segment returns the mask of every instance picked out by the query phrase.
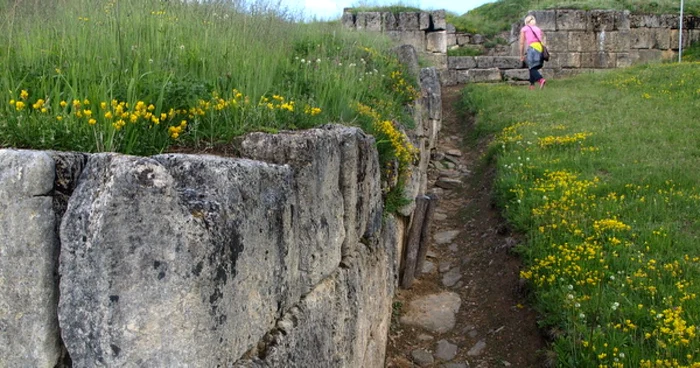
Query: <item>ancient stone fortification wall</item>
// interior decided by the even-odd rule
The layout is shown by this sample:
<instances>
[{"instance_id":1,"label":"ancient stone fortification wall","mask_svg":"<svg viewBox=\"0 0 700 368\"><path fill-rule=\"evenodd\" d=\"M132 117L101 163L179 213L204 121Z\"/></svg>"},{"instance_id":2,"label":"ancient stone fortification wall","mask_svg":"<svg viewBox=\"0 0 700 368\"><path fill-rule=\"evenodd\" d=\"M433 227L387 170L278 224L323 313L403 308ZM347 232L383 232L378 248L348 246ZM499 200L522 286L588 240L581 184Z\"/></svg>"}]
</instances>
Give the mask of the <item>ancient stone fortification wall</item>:
<instances>
[{"instance_id":1,"label":"ancient stone fortification wall","mask_svg":"<svg viewBox=\"0 0 700 368\"><path fill-rule=\"evenodd\" d=\"M410 208L405 209L406 216L383 216L379 165L373 138L354 128L332 125L306 131L247 135L237 145L241 158L175 154L140 157L106 153L94 154L0 149L0 277L0 367L61 367L70 364L74 367L267 367L382 367L402 244ZM441 122L434 109L441 100L436 70L420 70L423 96L416 109L417 126L409 135L423 151L413 174L411 196L422 193L429 154Z\"/></svg>"},{"instance_id":2,"label":"ancient stone fortification wall","mask_svg":"<svg viewBox=\"0 0 700 368\"><path fill-rule=\"evenodd\" d=\"M658 15L634 14L624 11L559 9L561 10L532 11L546 35L552 58L544 67L545 77L564 77L583 72L625 67L635 64L677 57L680 33L678 15ZM486 56L447 56L447 50L456 47L470 47L484 44L485 38L481 35L456 32L453 26L446 24L444 11L409 13L361 13L353 14L351 9L346 9L341 22L351 29L384 32L397 42L411 44L438 68L444 85L474 82L499 82L505 80L523 81L528 79L528 71L523 69L519 58L518 37L522 24L514 24L510 33L501 36L510 46L497 48ZM688 47L691 43L700 41L700 17L685 16L683 26L683 47Z\"/></svg>"}]
</instances>

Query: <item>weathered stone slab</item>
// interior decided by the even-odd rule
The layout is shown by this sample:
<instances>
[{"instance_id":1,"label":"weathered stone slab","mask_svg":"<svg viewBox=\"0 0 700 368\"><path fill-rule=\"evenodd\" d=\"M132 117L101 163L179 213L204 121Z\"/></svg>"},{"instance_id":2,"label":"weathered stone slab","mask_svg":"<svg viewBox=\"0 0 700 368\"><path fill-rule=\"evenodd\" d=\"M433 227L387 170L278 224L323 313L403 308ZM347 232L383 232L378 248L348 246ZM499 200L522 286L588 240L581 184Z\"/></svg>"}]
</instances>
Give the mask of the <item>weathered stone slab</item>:
<instances>
[{"instance_id":1,"label":"weathered stone slab","mask_svg":"<svg viewBox=\"0 0 700 368\"><path fill-rule=\"evenodd\" d=\"M630 49L649 49L654 47L655 42L655 38L652 30L647 28L632 28L629 33L630 37Z\"/></svg>"},{"instance_id":2,"label":"weathered stone slab","mask_svg":"<svg viewBox=\"0 0 700 368\"><path fill-rule=\"evenodd\" d=\"M634 14L630 14L630 27L634 29L635 28L657 28L661 26L660 18L656 15L650 14L644 14L636 13Z\"/></svg>"},{"instance_id":3,"label":"weathered stone slab","mask_svg":"<svg viewBox=\"0 0 700 368\"><path fill-rule=\"evenodd\" d=\"M614 29L620 31L629 31L631 26L630 17L630 12L626 10L622 11L615 11L614 22L615 22Z\"/></svg>"},{"instance_id":4,"label":"weathered stone slab","mask_svg":"<svg viewBox=\"0 0 700 368\"><path fill-rule=\"evenodd\" d=\"M654 46L652 47L657 49L666 50L672 48L678 48L678 39L677 35L679 30L673 30L662 28L653 30L652 34ZM674 44L672 44L672 38L674 34L676 35Z\"/></svg>"},{"instance_id":5,"label":"weathered stone slab","mask_svg":"<svg viewBox=\"0 0 700 368\"><path fill-rule=\"evenodd\" d=\"M596 38L594 33L586 32L568 32L568 51L577 52L592 52L598 50L596 42Z\"/></svg>"},{"instance_id":6,"label":"weathered stone slab","mask_svg":"<svg viewBox=\"0 0 700 368\"><path fill-rule=\"evenodd\" d=\"M456 41L457 45L462 46L470 44L471 40L471 38L469 34L463 33L457 33L456 36Z\"/></svg>"},{"instance_id":7,"label":"weathered stone slab","mask_svg":"<svg viewBox=\"0 0 700 368\"><path fill-rule=\"evenodd\" d=\"M472 69L468 70L468 76L471 82L479 83L482 82L497 82L502 81L502 76L501 71L497 68L490 69Z\"/></svg>"},{"instance_id":8,"label":"weathered stone slab","mask_svg":"<svg viewBox=\"0 0 700 368\"><path fill-rule=\"evenodd\" d=\"M430 13L431 19L431 23L432 27L431 30L439 31L440 30L446 30L448 25L446 21L446 14L445 10L438 10Z\"/></svg>"},{"instance_id":9,"label":"weathered stone slab","mask_svg":"<svg viewBox=\"0 0 700 368\"><path fill-rule=\"evenodd\" d=\"M477 64L477 68L482 69L498 68L501 69L516 69L521 67L522 63L520 57L516 56L476 56L475 59Z\"/></svg>"},{"instance_id":10,"label":"weathered stone slab","mask_svg":"<svg viewBox=\"0 0 700 368\"><path fill-rule=\"evenodd\" d=\"M557 53L552 55L551 63L552 67L559 68L581 68L581 53Z\"/></svg>"},{"instance_id":11,"label":"weathered stone slab","mask_svg":"<svg viewBox=\"0 0 700 368\"><path fill-rule=\"evenodd\" d=\"M0 327L0 365L8 367L33 367L52 368L58 364L62 351L56 309L58 297L58 281L55 276L59 246L56 230L56 214L53 209L52 191L54 187L55 163L46 152L2 149L0 153L0 240Z\"/></svg>"},{"instance_id":12,"label":"weathered stone slab","mask_svg":"<svg viewBox=\"0 0 700 368\"><path fill-rule=\"evenodd\" d=\"M447 52L447 37L446 31L437 31L431 32L426 33L426 49L428 52L443 53L443 54Z\"/></svg>"},{"instance_id":13,"label":"weathered stone slab","mask_svg":"<svg viewBox=\"0 0 700 368\"><path fill-rule=\"evenodd\" d=\"M589 15L587 11L579 10L570 10L556 10L556 30L561 31L563 30L568 31L585 31L589 29Z\"/></svg>"},{"instance_id":14,"label":"weathered stone slab","mask_svg":"<svg viewBox=\"0 0 700 368\"><path fill-rule=\"evenodd\" d=\"M420 82L422 94L422 105L428 112L428 118L435 120L442 120L442 108L441 87L439 77L436 68L423 68L420 72Z\"/></svg>"},{"instance_id":15,"label":"weathered stone slab","mask_svg":"<svg viewBox=\"0 0 700 368\"><path fill-rule=\"evenodd\" d=\"M351 11L345 10L347 11L344 11L342 16L341 19L341 24L346 28L351 29L355 29L355 16Z\"/></svg>"},{"instance_id":16,"label":"weathered stone slab","mask_svg":"<svg viewBox=\"0 0 700 368\"><path fill-rule=\"evenodd\" d=\"M568 32L551 32L547 34L547 46L550 52L565 52L569 51L569 36ZM519 52L517 50L516 54Z\"/></svg>"},{"instance_id":17,"label":"weathered stone slab","mask_svg":"<svg viewBox=\"0 0 700 368\"><path fill-rule=\"evenodd\" d=\"M208 156L166 155L142 158L112 154L97 154L91 156L69 203L61 227L60 284L61 296L58 313L63 338L74 366L127 366L136 363L146 366L227 366L256 344L287 308L301 296L299 260L300 250L291 244L294 236L292 212L294 199L292 168L239 159L235 160Z\"/></svg>"},{"instance_id":18,"label":"weathered stone slab","mask_svg":"<svg viewBox=\"0 0 700 368\"><path fill-rule=\"evenodd\" d=\"M557 31L557 18L555 10L543 10L541 11L532 11L528 13L536 17L537 26L544 31Z\"/></svg>"},{"instance_id":19,"label":"weathered stone slab","mask_svg":"<svg viewBox=\"0 0 700 368\"><path fill-rule=\"evenodd\" d=\"M382 18L382 22L384 31L394 31L398 30L398 19L396 15L394 13L390 12L382 12L381 14Z\"/></svg>"},{"instance_id":20,"label":"weathered stone slab","mask_svg":"<svg viewBox=\"0 0 700 368\"><path fill-rule=\"evenodd\" d=\"M430 53L422 55L422 58L426 60L428 64L434 67L439 70L444 70L448 68L448 58L447 54Z\"/></svg>"},{"instance_id":21,"label":"weathered stone slab","mask_svg":"<svg viewBox=\"0 0 700 368\"><path fill-rule=\"evenodd\" d=\"M451 69L457 70L472 69L477 67L477 63L475 57L469 56L448 56L448 68Z\"/></svg>"},{"instance_id":22,"label":"weathered stone slab","mask_svg":"<svg viewBox=\"0 0 700 368\"><path fill-rule=\"evenodd\" d=\"M529 70L527 69L508 69L510 70L506 70L503 72L504 78L505 80L520 81L525 81L529 80Z\"/></svg>"},{"instance_id":23,"label":"weathered stone slab","mask_svg":"<svg viewBox=\"0 0 700 368\"><path fill-rule=\"evenodd\" d=\"M300 227L296 232L296 243L302 245L301 268L308 272L305 283L307 291L333 271L340 261L342 243L342 254L351 254L359 239L374 237L381 227L381 195L378 158L374 149L374 139L364 134L360 129L334 125L329 125L321 128L297 132L285 132L278 134L255 133L247 135L240 148L241 154L245 157L293 167L298 199L293 215ZM329 203L333 206L319 206L318 203Z\"/></svg>"},{"instance_id":24,"label":"weathered stone slab","mask_svg":"<svg viewBox=\"0 0 700 368\"><path fill-rule=\"evenodd\" d=\"M630 48L630 41L629 32L609 31L611 32L602 32L596 33L596 40L598 51L609 52L628 52Z\"/></svg>"},{"instance_id":25,"label":"weathered stone slab","mask_svg":"<svg viewBox=\"0 0 700 368\"><path fill-rule=\"evenodd\" d=\"M389 261L384 254L359 254L351 259L344 269L340 269L331 277L321 283L277 323L277 329L267 338L267 346L260 350L255 358L238 362L234 367L287 367L293 362L294 367L336 367L343 368L366 367L380 367L384 365L386 339L390 321L394 276L386 265Z\"/></svg>"},{"instance_id":26,"label":"weathered stone slab","mask_svg":"<svg viewBox=\"0 0 700 368\"><path fill-rule=\"evenodd\" d=\"M429 30L431 27L431 18L430 13L422 12L420 13L419 14L419 29L423 31Z\"/></svg>"},{"instance_id":27,"label":"weathered stone slab","mask_svg":"<svg viewBox=\"0 0 700 368\"><path fill-rule=\"evenodd\" d=\"M456 320L455 315L460 309L461 301L458 294L451 292L443 292L439 294L434 294L419 298L410 302L408 306L407 313L401 317L400 322L408 325L420 327L435 333L444 333L454 328Z\"/></svg>"},{"instance_id":28,"label":"weathered stone slab","mask_svg":"<svg viewBox=\"0 0 700 368\"><path fill-rule=\"evenodd\" d=\"M606 32L613 31L615 28L615 20L616 12L611 11L607 10L590 10L589 13L589 24L588 31L599 32L605 31Z\"/></svg>"},{"instance_id":29,"label":"weathered stone slab","mask_svg":"<svg viewBox=\"0 0 700 368\"><path fill-rule=\"evenodd\" d=\"M370 31L380 32L383 30L382 25L382 17L381 13L377 12L367 12L360 14L364 14L365 20L365 30Z\"/></svg>"},{"instance_id":30,"label":"weathered stone slab","mask_svg":"<svg viewBox=\"0 0 700 368\"><path fill-rule=\"evenodd\" d=\"M398 19L398 31L419 31L420 29L419 17L419 13L413 12L400 12Z\"/></svg>"},{"instance_id":31,"label":"weathered stone slab","mask_svg":"<svg viewBox=\"0 0 700 368\"><path fill-rule=\"evenodd\" d=\"M419 66L418 55L414 47L410 45L401 45L393 48L392 50L396 55L400 63L407 67L408 74L415 78L419 78L420 68Z\"/></svg>"},{"instance_id":32,"label":"weathered stone slab","mask_svg":"<svg viewBox=\"0 0 700 368\"><path fill-rule=\"evenodd\" d=\"M630 57L629 53L617 53L616 58L616 67L618 68L622 68L629 67L632 65L632 61Z\"/></svg>"},{"instance_id":33,"label":"weathered stone slab","mask_svg":"<svg viewBox=\"0 0 700 368\"><path fill-rule=\"evenodd\" d=\"M417 52L424 52L426 49L426 40L425 33L421 31L388 31L384 34L393 40L400 43L411 45L416 48Z\"/></svg>"},{"instance_id":34,"label":"weathered stone slab","mask_svg":"<svg viewBox=\"0 0 700 368\"><path fill-rule=\"evenodd\" d=\"M450 49L451 49L457 46L457 37L455 33L447 33L446 36L446 40L447 48Z\"/></svg>"}]
</instances>

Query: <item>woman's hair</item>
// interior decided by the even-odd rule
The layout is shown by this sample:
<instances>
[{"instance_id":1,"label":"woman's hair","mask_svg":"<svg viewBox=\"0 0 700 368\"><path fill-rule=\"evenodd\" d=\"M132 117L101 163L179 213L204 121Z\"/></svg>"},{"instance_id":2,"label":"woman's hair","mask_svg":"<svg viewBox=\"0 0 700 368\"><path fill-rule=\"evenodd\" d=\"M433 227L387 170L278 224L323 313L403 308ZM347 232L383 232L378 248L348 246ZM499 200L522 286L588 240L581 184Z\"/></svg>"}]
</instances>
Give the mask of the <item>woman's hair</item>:
<instances>
[{"instance_id":1,"label":"woman's hair","mask_svg":"<svg viewBox=\"0 0 700 368\"><path fill-rule=\"evenodd\" d=\"M525 25L536 25L536 20L534 16L533 15L529 15L525 17L524 21Z\"/></svg>"}]
</instances>

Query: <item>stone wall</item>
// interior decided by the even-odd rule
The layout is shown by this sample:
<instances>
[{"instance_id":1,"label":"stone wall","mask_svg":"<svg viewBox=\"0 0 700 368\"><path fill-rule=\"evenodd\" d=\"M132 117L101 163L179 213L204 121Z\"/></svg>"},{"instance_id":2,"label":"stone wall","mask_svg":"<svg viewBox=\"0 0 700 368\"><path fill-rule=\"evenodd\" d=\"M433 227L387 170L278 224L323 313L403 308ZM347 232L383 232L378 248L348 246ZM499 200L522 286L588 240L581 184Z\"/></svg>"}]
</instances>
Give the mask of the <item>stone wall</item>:
<instances>
[{"instance_id":1,"label":"stone wall","mask_svg":"<svg viewBox=\"0 0 700 368\"><path fill-rule=\"evenodd\" d=\"M550 10L530 12L536 17L538 26L545 32L552 57L548 68L557 69L605 69L627 67L633 64L677 57L679 46L679 16L673 14L659 15L631 14L627 11L581 10ZM691 43L700 41L700 18L693 16L685 16L683 24L683 47L688 47ZM517 45L514 43L512 53L517 55ZM519 29L522 25L514 25L514 29Z\"/></svg>"},{"instance_id":2,"label":"stone wall","mask_svg":"<svg viewBox=\"0 0 700 368\"><path fill-rule=\"evenodd\" d=\"M552 59L545 66L543 73L547 78L565 77L585 72L625 67L635 64L677 58L680 33L678 15L671 14L663 15L631 14L627 11L557 9L559 10L531 11L546 35ZM523 23L514 24L510 32L497 36L507 40L509 46L498 46L485 56L467 57L447 56L447 50L459 47L477 47L482 49L486 39L481 35L457 32L453 26L446 24L444 11L399 13L361 13L353 14L352 9L345 9L342 20L343 24L350 29L383 32L399 43L412 45L439 70L442 83L446 85L475 82L528 81L528 71L522 67L519 57L518 35ZM688 47L692 43L700 41L700 17L685 15L683 23L683 47Z\"/></svg>"},{"instance_id":3,"label":"stone wall","mask_svg":"<svg viewBox=\"0 0 700 368\"><path fill-rule=\"evenodd\" d=\"M94 154L0 149L0 316L0 367L111 367L134 366L163 367L383 367L393 297L410 206L400 216L383 216L379 164L373 138L356 128L330 125L305 131L246 135L236 145L241 158L175 154L140 157L109 153ZM440 100L436 70L420 70L423 95L416 107L417 126L408 134L422 151L413 175L410 195L421 194L430 150L434 145L441 118L434 110Z\"/></svg>"}]
</instances>

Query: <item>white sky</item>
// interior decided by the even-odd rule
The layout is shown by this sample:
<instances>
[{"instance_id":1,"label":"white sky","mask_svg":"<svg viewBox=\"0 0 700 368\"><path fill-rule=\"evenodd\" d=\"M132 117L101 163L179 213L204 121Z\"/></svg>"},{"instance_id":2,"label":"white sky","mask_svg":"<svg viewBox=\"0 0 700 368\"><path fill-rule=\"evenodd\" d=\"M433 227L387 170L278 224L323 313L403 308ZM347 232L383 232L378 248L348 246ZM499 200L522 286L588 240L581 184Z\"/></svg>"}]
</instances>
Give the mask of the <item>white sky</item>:
<instances>
[{"instance_id":1,"label":"white sky","mask_svg":"<svg viewBox=\"0 0 700 368\"><path fill-rule=\"evenodd\" d=\"M406 6L416 7L425 10L434 10L443 9L460 15L465 13L470 10L486 3L494 2L496 0L369 0L303 0L279 0L280 5L294 11L303 11L305 19L330 20L339 19L342 15L343 9L347 7L355 7L362 3L366 6L383 6L400 4Z\"/></svg>"}]
</instances>

